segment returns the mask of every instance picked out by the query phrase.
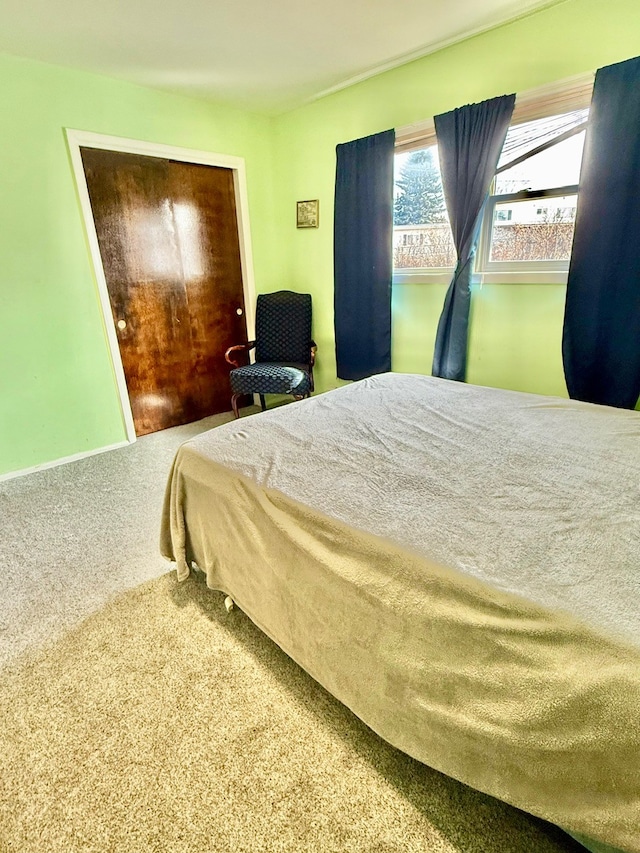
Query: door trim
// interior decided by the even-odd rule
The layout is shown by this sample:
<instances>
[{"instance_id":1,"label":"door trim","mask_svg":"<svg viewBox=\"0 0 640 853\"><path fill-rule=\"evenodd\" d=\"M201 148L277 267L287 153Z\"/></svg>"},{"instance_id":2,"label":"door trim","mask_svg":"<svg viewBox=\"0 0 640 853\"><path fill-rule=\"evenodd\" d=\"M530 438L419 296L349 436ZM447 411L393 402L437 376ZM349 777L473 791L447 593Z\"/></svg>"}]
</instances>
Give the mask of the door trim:
<instances>
[{"instance_id":1,"label":"door trim","mask_svg":"<svg viewBox=\"0 0 640 853\"><path fill-rule=\"evenodd\" d=\"M121 411L128 442L132 443L136 441L134 421L107 287L80 149L84 147L170 159L190 163L222 167L232 170L234 185L244 299L244 308L248 340L253 340L255 328L255 285L249 219L249 211L245 164L244 158L198 150L65 128L66 137L77 189L103 316L104 327L120 401Z\"/></svg>"}]
</instances>

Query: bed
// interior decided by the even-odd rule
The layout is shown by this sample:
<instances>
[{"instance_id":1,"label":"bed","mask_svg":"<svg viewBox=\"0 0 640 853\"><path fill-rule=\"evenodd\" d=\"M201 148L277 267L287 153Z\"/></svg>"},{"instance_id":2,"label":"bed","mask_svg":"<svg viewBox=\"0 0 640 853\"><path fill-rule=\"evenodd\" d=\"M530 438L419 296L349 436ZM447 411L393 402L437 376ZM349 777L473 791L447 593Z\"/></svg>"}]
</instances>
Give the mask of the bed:
<instances>
[{"instance_id":1,"label":"bed","mask_svg":"<svg viewBox=\"0 0 640 853\"><path fill-rule=\"evenodd\" d=\"M160 546L183 580L197 564L212 589L222 590L290 656L384 739L417 759L465 783L563 827L594 853L640 853L640 413L411 375L382 374L306 400L216 428L185 443L178 452L168 481Z\"/></svg>"}]
</instances>

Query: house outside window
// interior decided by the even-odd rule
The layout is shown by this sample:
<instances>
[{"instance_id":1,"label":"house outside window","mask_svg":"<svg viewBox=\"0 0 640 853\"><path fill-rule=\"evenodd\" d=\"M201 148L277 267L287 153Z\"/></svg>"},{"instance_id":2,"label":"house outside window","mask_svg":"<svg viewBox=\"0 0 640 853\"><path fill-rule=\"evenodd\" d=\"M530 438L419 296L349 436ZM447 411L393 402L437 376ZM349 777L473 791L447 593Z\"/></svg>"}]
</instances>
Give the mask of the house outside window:
<instances>
[{"instance_id":1,"label":"house outside window","mask_svg":"<svg viewBox=\"0 0 640 853\"><path fill-rule=\"evenodd\" d=\"M508 221L512 220L513 216L513 211L510 207L505 209L500 209L496 211L496 221Z\"/></svg>"}]
</instances>

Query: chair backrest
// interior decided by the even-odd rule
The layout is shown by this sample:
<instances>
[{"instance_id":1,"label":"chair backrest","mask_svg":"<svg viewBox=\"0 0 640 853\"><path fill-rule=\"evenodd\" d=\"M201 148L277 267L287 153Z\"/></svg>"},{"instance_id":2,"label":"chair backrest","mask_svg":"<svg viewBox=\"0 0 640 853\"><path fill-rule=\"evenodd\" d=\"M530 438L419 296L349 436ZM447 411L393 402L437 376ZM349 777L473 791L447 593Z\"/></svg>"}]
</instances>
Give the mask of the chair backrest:
<instances>
[{"instance_id":1,"label":"chair backrest","mask_svg":"<svg viewBox=\"0 0 640 853\"><path fill-rule=\"evenodd\" d=\"M310 359L311 330L312 326L312 299L310 294L303 294L290 291L277 292L258 295L256 311L256 353L255 357L257 362L288 362L308 364Z\"/></svg>"}]
</instances>

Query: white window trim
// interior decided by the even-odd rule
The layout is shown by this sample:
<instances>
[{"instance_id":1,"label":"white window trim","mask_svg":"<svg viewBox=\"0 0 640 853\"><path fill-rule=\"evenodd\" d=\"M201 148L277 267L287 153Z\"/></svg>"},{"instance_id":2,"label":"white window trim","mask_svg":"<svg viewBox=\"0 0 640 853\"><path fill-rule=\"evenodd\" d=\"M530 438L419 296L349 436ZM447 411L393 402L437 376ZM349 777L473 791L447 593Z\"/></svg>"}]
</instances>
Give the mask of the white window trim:
<instances>
[{"instance_id":1,"label":"white window trim","mask_svg":"<svg viewBox=\"0 0 640 853\"><path fill-rule=\"evenodd\" d=\"M568 275L568 267L567 270L544 271L526 270L506 272L494 271L473 274L471 284L481 286L485 284L534 285L544 284L561 285L566 284ZM413 269L398 270L393 273L393 285L448 285L452 280L454 268L437 270Z\"/></svg>"},{"instance_id":2,"label":"white window trim","mask_svg":"<svg viewBox=\"0 0 640 853\"><path fill-rule=\"evenodd\" d=\"M510 124L514 125L590 106L595 72L588 73L574 76L518 94ZM567 281L568 263L552 262L553 268L544 269L541 265L548 262L517 262L524 264L518 271L504 272L491 266L475 273L473 283L532 284L561 284ZM432 118L396 129L395 153L421 149L437 144L434 119ZM439 284L450 281L453 269L394 269L393 284ZM478 254L482 248L479 242Z\"/></svg>"},{"instance_id":3,"label":"white window trim","mask_svg":"<svg viewBox=\"0 0 640 853\"><path fill-rule=\"evenodd\" d=\"M418 268L414 269L410 268L394 270L393 277L393 285L420 284L449 284L453 275L454 267L451 268L430 269Z\"/></svg>"},{"instance_id":4,"label":"white window trim","mask_svg":"<svg viewBox=\"0 0 640 853\"><path fill-rule=\"evenodd\" d=\"M595 72L583 74L577 75L540 87L517 94L511 124L517 124L590 106ZM396 129L395 142L396 153L423 148L437 143L434 120L431 118Z\"/></svg>"},{"instance_id":5,"label":"white window trim","mask_svg":"<svg viewBox=\"0 0 640 853\"><path fill-rule=\"evenodd\" d=\"M506 278L517 270L530 273L537 272L544 278L550 273L562 273L566 276L569 266L569 261L542 260L526 261L491 261L490 256L494 214L495 207L505 199L504 195L493 194L489 196L483 215L481 230L478 240L476 258L476 272L481 275L492 273L499 273ZM542 200L565 197L577 194L578 186L567 187L553 188L538 197ZM510 270L504 271L506 264L510 265ZM533 198L537 196L536 192L532 194ZM569 194L567 190L575 190Z\"/></svg>"},{"instance_id":6,"label":"white window trim","mask_svg":"<svg viewBox=\"0 0 640 853\"><path fill-rule=\"evenodd\" d=\"M495 271L474 273L471 284L484 285L482 284L537 285L566 285L568 276L568 264L566 270L528 270L503 272Z\"/></svg>"}]
</instances>

